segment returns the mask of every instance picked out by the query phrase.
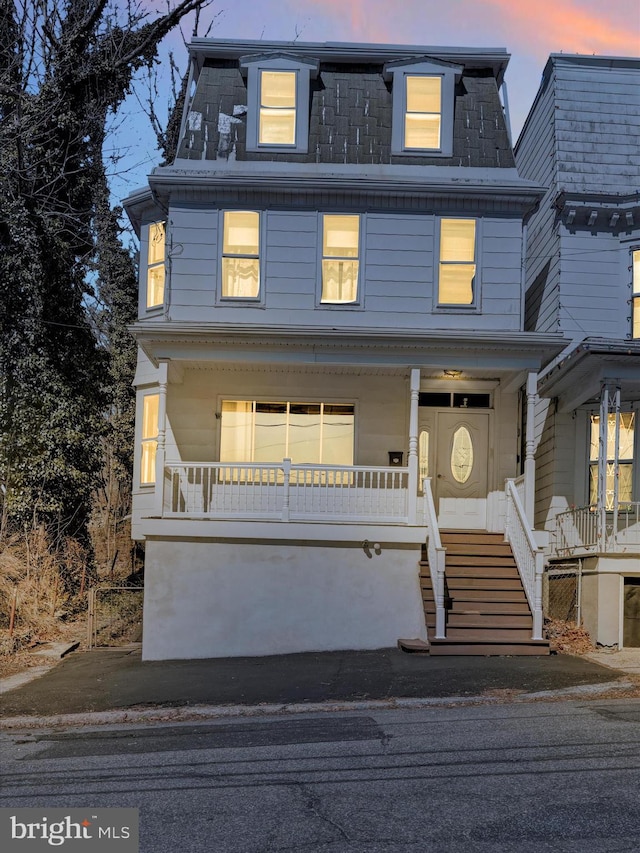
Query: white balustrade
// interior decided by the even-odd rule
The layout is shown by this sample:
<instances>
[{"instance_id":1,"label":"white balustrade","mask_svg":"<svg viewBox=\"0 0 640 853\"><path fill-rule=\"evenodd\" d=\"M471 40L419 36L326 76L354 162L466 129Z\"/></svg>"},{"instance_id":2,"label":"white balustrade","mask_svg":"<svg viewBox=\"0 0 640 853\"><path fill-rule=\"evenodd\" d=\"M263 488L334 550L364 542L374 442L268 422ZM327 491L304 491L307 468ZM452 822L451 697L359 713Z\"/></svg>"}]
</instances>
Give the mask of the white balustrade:
<instances>
[{"instance_id":1,"label":"white balustrade","mask_svg":"<svg viewBox=\"0 0 640 853\"><path fill-rule=\"evenodd\" d=\"M572 508L556 515L554 535L554 556L560 557L585 555L595 553L621 553L640 549L640 503L635 502L620 505L616 514L607 511L594 505Z\"/></svg>"},{"instance_id":2,"label":"white balustrade","mask_svg":"<svg viewBox=\"0 0 640 853\"><path fill-rule=\"evenodd\" d=\"M423 482L423 501L425 522L427 529L427 554L436 609L436 617L435 638L440 639L446 638L445 581L445 556L446 550L442 546L431 485L431 478L425 478Z\"/></svg>"},{"instance_id":3,"label":"white balustrade","mask_svg":"<svg viewBox=\"0 0 640 853\"><path fill-rule=\"evenodd\" d=\"M286 460L277 464L221 463L170 463L165 466L163 512L164 517L219 518L257 518L261 519L398 523L408 523L408 468L391 467L297 465Z\"/></svg>"},{"instance_id":4,"label":"white balustrade","mask_svg":"<svg viewBox=\"0 0 640 853\"><path fill-rule=\"evenodd\" d=\"M518 570L533 617L533 626L532 639L542 639L543 618L542 611L542 578L544 563L543 553L536 543L514 480L506 480L506 501L505 537L510 543Z\"/></svg>"}]
</instances>

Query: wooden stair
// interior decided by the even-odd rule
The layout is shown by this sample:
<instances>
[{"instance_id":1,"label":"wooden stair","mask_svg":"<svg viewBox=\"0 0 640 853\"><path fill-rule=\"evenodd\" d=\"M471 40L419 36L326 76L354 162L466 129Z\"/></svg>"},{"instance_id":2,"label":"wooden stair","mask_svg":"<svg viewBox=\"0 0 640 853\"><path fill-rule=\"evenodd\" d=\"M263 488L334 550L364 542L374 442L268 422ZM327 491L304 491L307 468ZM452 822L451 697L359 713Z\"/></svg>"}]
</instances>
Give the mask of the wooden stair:
<instances>
[{"instance_id":1,"label":"wooden stair","mask_svg":"<svg viewBox=\"0 0 640 853\"><path fill-rule=\"evenodd\" d=\"M548 640L531 640L533 619L509 543L505 542L503 535L479 531L463 531L441 530L442 545L446 549L445 580L446 639L435 639L435 603L428 562L424 558L420 563L420 580L429 644L429 655L549 655Z\"/></svg>"}]
</instances>

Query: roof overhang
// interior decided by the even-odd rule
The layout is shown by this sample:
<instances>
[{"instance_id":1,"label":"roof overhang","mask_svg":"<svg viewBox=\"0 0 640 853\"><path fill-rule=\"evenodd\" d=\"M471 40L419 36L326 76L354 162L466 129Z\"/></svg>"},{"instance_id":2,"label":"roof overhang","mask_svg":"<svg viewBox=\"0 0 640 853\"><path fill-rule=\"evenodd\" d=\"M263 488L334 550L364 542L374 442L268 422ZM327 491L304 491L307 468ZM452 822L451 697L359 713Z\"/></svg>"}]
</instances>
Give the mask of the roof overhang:
<instances>
[{"instance_id":1,"label":"roof overhang","mask_svg":"<svg viewBox=\"0 0 640 853\"><path fill-rule=\"evenodd\" d=\"M554 205L562 222L568 230L588 229L594 233L603 231L618 234L640 227L640 191L624 194L575 193L562 191L555 198Z\"/></svg>"},{"instance_id":2,"label":"roof overhang","mask_svg":"<svg viewBox=\"0 0 640 853\"><path fill-rule=\"evenodd\" d=\"M615 340L587 338L563 357L540 379L538 390L541 396L558 399L558 412L570 412L581 406L598 402L603 384L620 385L625 400L640 399L640 341L631 341L623 342Z\"/></svg>"},{"instance_id":3,"label":"roof overhang","mask_svg":"<svg viewBox=\"0 0 640 853\"><path fill-rule=\"evenodd\" d=\"M509 376L510 390L518 390L528 372L539 370L563 349L566 342L560 335L516 332L472 332L452 334L450 330L383 330L341 329L316 327L310 328L259 325L203 324L152 322L139 322L131 328L141 348L154 365L165 360L218 363L324 365L328 367L347 366L414 367L464 370L469 376L492 375Z\"/></svg>"},{"instance_id":4,"label":"roof overhang","mask_svg":"<svg viewBox=\"0 0 640 853\"><path fill-rule=\"evenodd\" d=\"M498 47L476 48L463 47L336 42L299 42L198 38L194 38L187 47L195 64L196 76L206 59L231 59L238 60L246 54L256 54L281 53L323 62L350 62L380 64L402 60L410 61L427 56L431 59L461 65L470 70L489 69L501 86L510 57L505 48Z\"/></svg>"}]
</instances>

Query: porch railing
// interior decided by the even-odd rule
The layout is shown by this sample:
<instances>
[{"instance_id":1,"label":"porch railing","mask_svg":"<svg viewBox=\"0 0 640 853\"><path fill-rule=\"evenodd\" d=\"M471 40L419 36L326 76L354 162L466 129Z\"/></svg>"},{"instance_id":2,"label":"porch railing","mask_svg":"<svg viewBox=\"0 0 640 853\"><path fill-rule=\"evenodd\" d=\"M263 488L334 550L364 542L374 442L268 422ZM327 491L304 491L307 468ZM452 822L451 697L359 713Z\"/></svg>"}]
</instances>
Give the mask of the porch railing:
<instances>
[{"instance_id":1,"label":"porch railing","mask_svg":"<svg viewBox=\"0 0 640 853\"><path fill-rule=\"evenodd\" d=\"M445 586L445 550L442 546L431 485L431 478L425 478L423 482L423 496L424 516L427 529L427 554L436 609L436 617L435 638L444 639L446 635Z\"/></svg>"},{"instance_id":2,"label":"porch railing","mask_svg":"<svg viewBox=\"0 0 640 853\"><path fill-rule=\"evenodd\" d=\"M616 513L608 511L604 508L592 505L569 509L555 516L555 527L553 533L553 544L554 556L562 557L573 556L582 556L594 553L622 553L630 551L640 551L640 501L620 505Z\"/></svg>"},{"instance_id":3,"label":"porch railing","mask_svg":"<svg viewBox=\"0 0 640 853\"><path fill-rule=\"evenodd\" d=\"M282 463L270 464L223 463L167 463L164 470L162 517L263 519L285 521L301 520L394 523L408 523L409 514L408 469L395 467L331 466L323 465L297 465L286 459Z\"/></svg>"},{"instance_id":4,"label":"porch railing","mask_svg":"<svg viewBox=\"0 0 640 853\"><path fill-rule=\"evenodd\" d=\"M543 618L542 611L542 579L544 564L543 552L536 544L530 524L527 520L523 504L515 480L507 480L505 489L506 501L505 537L510 543L533 618L533 626L532 639L542 639Z\"/></svg>"}]
</instances>

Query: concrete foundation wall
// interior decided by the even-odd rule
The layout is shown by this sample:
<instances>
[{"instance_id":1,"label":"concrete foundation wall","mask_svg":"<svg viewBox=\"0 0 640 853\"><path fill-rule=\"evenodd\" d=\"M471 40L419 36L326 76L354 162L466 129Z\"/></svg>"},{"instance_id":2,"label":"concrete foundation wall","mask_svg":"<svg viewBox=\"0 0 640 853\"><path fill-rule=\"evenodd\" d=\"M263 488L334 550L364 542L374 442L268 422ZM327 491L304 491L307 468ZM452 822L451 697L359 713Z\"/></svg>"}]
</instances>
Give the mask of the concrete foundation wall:
<instances>
[{"instance_id":1,"label":"concrete foundation wall","mask_svg":"<svg viewBox=\"0 0 640 853\"><path fill-rule=\"evenodd\" d=\"M146 548L143 659L150 660L264 655L309 651L393 647L400 637L426 637L418 574L420 546L382 543L381 553L367 556L359 542L351 547L326 543L304 544L171 541L148 540Z\"/></svg>"}]
</instances>

